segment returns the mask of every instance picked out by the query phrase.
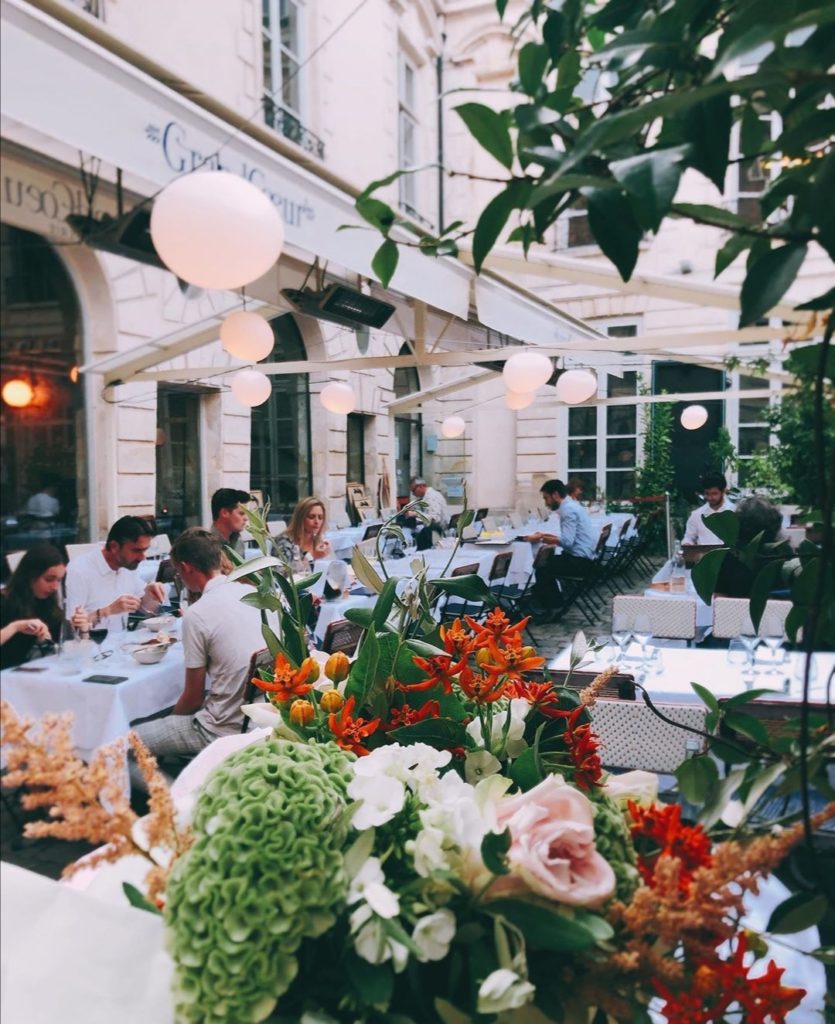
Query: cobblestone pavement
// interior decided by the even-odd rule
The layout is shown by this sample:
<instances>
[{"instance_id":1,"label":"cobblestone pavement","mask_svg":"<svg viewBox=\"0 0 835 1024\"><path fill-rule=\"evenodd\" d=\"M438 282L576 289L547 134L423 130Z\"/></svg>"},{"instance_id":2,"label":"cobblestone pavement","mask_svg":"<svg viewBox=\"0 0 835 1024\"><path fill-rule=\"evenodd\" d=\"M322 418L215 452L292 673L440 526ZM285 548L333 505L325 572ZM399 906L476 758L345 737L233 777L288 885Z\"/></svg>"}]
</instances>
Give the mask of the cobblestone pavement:
<instances>
[{"instance_id":1,"label":"cobblestone pavement","mask_svg":"<svg viewBox=\"0 0 835 1024\"><path fill-rule=\"evenodd\" d=\"M0 859L13 863L49 877L58 878L64 866L93 849L85 843L70 843L57 840L28 840L21 835L21 822L25 819L35 820L36 815L28 816L20 809L14 794L4 795L0 808ZM605 611L598 622L591 625L578 607L571 608L563 620L553 624L533 626L540 655L550 660L569 644L578 630L583 630L589 638L610 630L611 600L607 600ZM632 589L623 589L622 593L642 593L647 582L634 577L636 584Z\"/></svg>"}]
</instances>

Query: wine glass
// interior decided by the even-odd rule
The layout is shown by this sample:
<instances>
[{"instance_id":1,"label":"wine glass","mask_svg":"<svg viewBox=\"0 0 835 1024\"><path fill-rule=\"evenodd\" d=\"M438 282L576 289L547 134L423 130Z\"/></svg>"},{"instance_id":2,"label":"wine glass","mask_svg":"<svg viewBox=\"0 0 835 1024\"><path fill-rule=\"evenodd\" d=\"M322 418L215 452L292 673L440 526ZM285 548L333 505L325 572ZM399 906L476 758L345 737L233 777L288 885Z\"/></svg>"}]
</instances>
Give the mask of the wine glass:
<instances>
[{"instance_id":1,"label":"wine glass","mask_svg":"<svg viewBox=\"0 0 835 1024\"><path fill-rule=\"evenodd\" d=\"M772 653L769 674L779 674L780 670L779 666L783 659L778 657L778 650L782 655L783 637L783 625L779 617L773 614L767 614L762 624L762 639Z\"/></svg>"},{"instance_id":2,"label":"wine glass","mask_svg":"<svg viewBox=\"0 0 835 1024\"><path fill-rule=\"evenodd\" d=\"M748 665L746 674L753 678L755 670L755 653L761 639L754 630L752 625L741 631L738 638L744 646L748 656Z\"/></svg>"},{"instance_id":3,"label":"wine glass","mask_svg":"<svg viewBox=\"0 0 835 1024\"><path fill-rule=\"evenodd\" d=\"M635 616L632 630L634 638L641 646L641 654L642 660L646 660L647 656L647 645L653 635L651 623L649 616L642 613Z\"/></svg>"},{"instance_id":4,"label":"wine glass","mask_svg":"<svg viewBox=\"0 0 835 1024\"><path fill-rule=\"evenodd\" d=\"M632 632L628 624L628 618L623 612L613 614L612 638L618 646L620 650L620 659L624 658L629 644L632 638Z\"/></svg>"},{"instance_id":5,"label":"wine glass","mask_svg":"<svg viewBox=\"0 0 835 1024\"><path fill-rule=\"evenodd\" d=\"M747 666L749 658L747 649L744 643L739 639L732 639L729 643L726 656L728 663L733 666L742 669Z\"/></svg>"}]
</instances>

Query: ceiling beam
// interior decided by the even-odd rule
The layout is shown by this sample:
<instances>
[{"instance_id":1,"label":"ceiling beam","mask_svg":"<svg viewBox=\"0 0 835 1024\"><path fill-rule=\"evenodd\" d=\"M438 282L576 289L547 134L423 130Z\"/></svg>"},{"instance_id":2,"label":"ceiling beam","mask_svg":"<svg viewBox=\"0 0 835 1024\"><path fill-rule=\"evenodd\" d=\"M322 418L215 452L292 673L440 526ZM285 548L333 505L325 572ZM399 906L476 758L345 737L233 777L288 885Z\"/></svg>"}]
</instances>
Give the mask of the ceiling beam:
<instances>
[{"instance_id":1,"label":"ceiling beam","mask_svg":"<svg viewBox=\"0 0 835 1024\"><path fill-rule=\"evenodd\" d=\"M398 413L410 411L420 407L425 401L441 398L463 389L498 378L498 374L492 371L487 371L459 379L455 381L433 386L383 404L383 409L391 413Z\"/></svg>"}]
</instances>

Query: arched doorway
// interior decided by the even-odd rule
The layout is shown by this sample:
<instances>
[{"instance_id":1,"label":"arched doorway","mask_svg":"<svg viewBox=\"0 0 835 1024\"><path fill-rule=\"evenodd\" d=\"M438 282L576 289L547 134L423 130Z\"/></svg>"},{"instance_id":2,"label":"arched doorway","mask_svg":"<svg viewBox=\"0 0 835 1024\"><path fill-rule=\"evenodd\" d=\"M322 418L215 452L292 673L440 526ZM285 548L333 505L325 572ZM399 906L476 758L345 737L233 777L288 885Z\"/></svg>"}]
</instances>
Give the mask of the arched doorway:
<instances>
[{"instance_id":1,"label":"arched doorway","mask_svg":"<svg viewBox=\"0 0 835 1024\"><path fill-rule=\"evenodd\" d=\"M260 491L271 503L272 510L284 517L288 516L299 499L311 494L310 413L308 378L306 374L272 376L272 392L267 402L252 409L251 422L251 446L250 487ZM306 360L305 346L293 314L285 314L270 321L275 340L274 348L267 361L276 362Z\"/></svg>"},{"instance_id":2,"label":"arched doorway","mask_svg":"<svg viewBox=\"0 0 835 1024\"><path fill-rule=\"evenodd\" d=\"M397 497L409 497L409 479L422 473L422 416L418 413L404 413L394 417L395 440L395 466ZM399 367L394 370L393 379L393 387L395 398L401 398L420 390L420 382L417 369L413 367ZM408 344L403 344L398 355L413 355Z\"/></svg>"},{"instance_id":3,"label":"arched doorway","mask_svg":"<svg viewBox=\"0 0 835 1024\"><path fill-rule=\"evenodd\" d=\"M80 521L79 502L86 494L86 466L84 390L75 368L82 362L79 306L75 289L65 267L48 241L36 234L5 224L0 225L0 346L3 398L0 404L0 442L3 454L0 469L3 551L24 550L36 541L45 540L61 545L87 535L87 523ZM23 383L8 390L5 386L15 380Z\"/></svg>"}]
</instances>

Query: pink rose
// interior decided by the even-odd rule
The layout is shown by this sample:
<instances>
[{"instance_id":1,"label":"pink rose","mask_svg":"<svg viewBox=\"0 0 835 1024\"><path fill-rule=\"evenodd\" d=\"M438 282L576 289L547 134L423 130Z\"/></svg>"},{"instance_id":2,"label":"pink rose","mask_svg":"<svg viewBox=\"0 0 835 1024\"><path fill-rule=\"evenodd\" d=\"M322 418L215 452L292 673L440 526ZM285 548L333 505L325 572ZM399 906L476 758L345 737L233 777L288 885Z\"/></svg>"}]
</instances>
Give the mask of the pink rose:
<instances>
[{"instance_id":1,"label":"pink rose","mask_svg":"<svg viewBox=\"0 0 835 1024\"><path fill-rule=\"evenodd\" d=\"M608 899L614 893L615 875L609 863L596 851L593 824L593 808L588 798L556 776L549 776L530 791L501 799L496 806L498 832L509 826L512 840L508 856L510 874L499 878L491 888L491 894L506 895L529 891L560 903L593 908Z\"/></svg>"}]
</instances>

